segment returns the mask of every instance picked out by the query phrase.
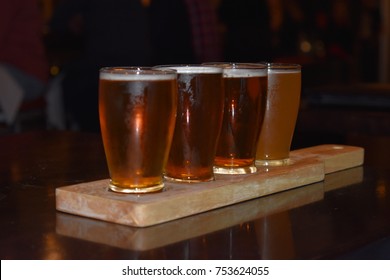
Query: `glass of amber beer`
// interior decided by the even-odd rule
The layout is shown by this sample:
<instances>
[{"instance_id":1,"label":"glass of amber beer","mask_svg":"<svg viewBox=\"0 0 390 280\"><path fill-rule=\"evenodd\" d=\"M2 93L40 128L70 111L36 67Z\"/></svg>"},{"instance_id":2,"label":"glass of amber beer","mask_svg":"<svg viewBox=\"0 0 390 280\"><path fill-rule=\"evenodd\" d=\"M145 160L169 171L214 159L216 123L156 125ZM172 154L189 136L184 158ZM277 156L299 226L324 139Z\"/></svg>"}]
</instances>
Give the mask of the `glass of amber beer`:
<instances>
[{"instance_id":1,"label":"glass of amber beer","mask_svg":"<svg viewBox=\"0 0 390 280\"><path fill-rule=\"evenodd\" d=\"M177 75L175 71L161 71L149 68L125 67L108 67L100 69L99 92L99 112L101 131L110 177L109 188L113 191L121 193L146 193L162 190L164 186L163 177L163 169L166 163L173 136L177 106Z\"/></svg>"},{"instance_id":2,"label":"glass of amber beer","mask_svg":"<svg viewBox=\"0 0 390 280\"><path fill-rule=\"evenodd\" d=\"M297 118L299 109L301 89L301 66L297 64L279 63L270 63L268 66L268 89L265 114L256 153L256 164L274 166L289 164L289 154Z\"/></svg>"},{"instance_id":3,"label":"glass of amber beer","mask_svg":"<svg viewBox=\"0 0 390 280\"><path fill-rule=\"evenodd\" d=\"M213 164L222 121L224 94L222 80L222 68L198 65L168 65L166 66L157 66L157 69L164 69L168 68L176 70L178 75L178 103L176 123L172 144L165 171L165 178L169 180L180 182L204 182L214 180Z\"/></svg>"},{"instance_id":4,"label":"glass of amber beer","mask_svg":"<svg viewBox=\"0 0 390 280\"><path fill-rule=\"evenodd\" d=\"M225 94L223 122L218 144L214 165L214 172L220 174L248 174L256 172L255 159L256 149L264 114L267 89L267 64L231 63L222 63L218 65L223 68L223 79Z\"/></svg>"}]
</instances>

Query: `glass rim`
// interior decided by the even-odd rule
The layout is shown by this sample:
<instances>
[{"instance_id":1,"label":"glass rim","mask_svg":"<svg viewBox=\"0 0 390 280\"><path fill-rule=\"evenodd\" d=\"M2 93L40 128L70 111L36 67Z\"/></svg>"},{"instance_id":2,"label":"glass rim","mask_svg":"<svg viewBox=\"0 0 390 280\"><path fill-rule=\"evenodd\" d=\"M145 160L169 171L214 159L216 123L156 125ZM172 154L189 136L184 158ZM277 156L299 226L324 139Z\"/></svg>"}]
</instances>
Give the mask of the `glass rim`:
<instances>
[{"instance_id":1,"label":"glass rim","mask_svg":"<svg viewBox=\"0 0 390 280\"><path fill-rule=\"evenodd\" d=\"M290 63L277 62L273 63L267 63L267 65L268 69L273 70L301 70L302 66L300 64L294 63Z\"/></svg>"},{"instance_id":2,"label":"glass rim","mask_svg":"<svg viewBox=\"0 0 390 280\"><path fill-rule=\"evenodd\" d=\"M210 66L221 67L224 69L254 69L252 70L261 69L267 69L267 63L263 63L261 62L257 63L249 62L205 62L207 63L202 63L202 65Z\"/></svg>"},{"instance_id":3,"label":"glass rim","mask_svg":"<svg viewBox=\"0 0 390 280\"><path fill-rule=\"evenodd\" d=\"M178 74L197 73L208 74L223 73L222 69L220 67L208 65L198 64L169 64L165 65L157 65L152 68L157 69L167 70L165 69L175 70Z\"/></svg>"},{"instance_id":4,"label":"glass rim","mask_svg":"<svg viewBox=\"0 0 390 280\"><path fill-rule=\"evenodd\" d=\"M172 69L155 69L151 67L126 66L110 66L108 67L102 67L99 71L99 78L109 80L135 80L139 79L146 80L169 80L177 78L177 72Z\"/></svg>"},{"instance_id":5,"label":"glass rim","mask_svg":"<svg viewBox=\"0 0 390 280\"><path fill-rule=\"evenodd\" d=\"M262 77L267 76L267 64L261 63L256 63L236 62L208 62L203 65L209 65L222 68L223 70L223 78L241 78L258 77Z\"/></svg>"}]
</instances>

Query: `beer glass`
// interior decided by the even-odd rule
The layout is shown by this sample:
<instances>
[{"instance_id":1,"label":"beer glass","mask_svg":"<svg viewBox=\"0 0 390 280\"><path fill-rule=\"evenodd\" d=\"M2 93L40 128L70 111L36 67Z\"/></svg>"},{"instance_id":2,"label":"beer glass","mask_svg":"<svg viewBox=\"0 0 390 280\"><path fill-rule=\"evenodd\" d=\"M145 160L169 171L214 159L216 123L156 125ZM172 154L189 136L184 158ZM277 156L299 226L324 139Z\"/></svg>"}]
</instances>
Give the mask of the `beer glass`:
<instances>
[{"instance_id":1,"label":"beer glass","mask_svg":"<svg viewBox=\"0 0 390 280\"><path fill-rule=\"evenodd\" d=\"M123 67L109 67L100 69L99 90L99 114L102 138L110 176L109 188L113 191L121 193L145 193L158 191L164 188L163 175L163 169L166 163L173 136L177 106L177 75L175 71L160 71L149 68Z\"/></svg>"},{"instance_id":2,"label":"beer glass","mask_svg":"<svg viewBox=\"0 0 390 280\"><path fill-rule=\"evenodd\" d=\"M222 64L218 65L223 68L223 79L225 94L223 122L218 144L214 165L214 172L220 174L249 174L257 171L255 164L255 158L257 143L263 119L267 90L267 64L254 64L236 63Z\"/></svg>"},{"instance_id":3,"label":"beer glass","mask_svg":"<svg viewBox=\"0 0 390 280\"><path fill-rule=\"evenodd\" d=\"M213 164L216 151L217 144L222 122L224 96L222 80L222 69L217 67L194 65L169 65L167 66L156 66L157 69L164 69L168 68L176 70L178 75L178 108L175 128L172 145L165 170L165 178L171 180L181 182L204 182L214 180Z\"/></svg>"},{"instance_id":4,"label":"beer glass","mask_svg":"<svg viewBox=\"0 0 390 280\"><path fill-rule=\"evenodd\" d=\"M268 89L265 114L256 153L256 165L268 165L273 166L289 164L289 153L294 132L299 109L301 89L301 66L297 64L279 63L270 63L268 66Z\"/></svg>"}]
</instances>

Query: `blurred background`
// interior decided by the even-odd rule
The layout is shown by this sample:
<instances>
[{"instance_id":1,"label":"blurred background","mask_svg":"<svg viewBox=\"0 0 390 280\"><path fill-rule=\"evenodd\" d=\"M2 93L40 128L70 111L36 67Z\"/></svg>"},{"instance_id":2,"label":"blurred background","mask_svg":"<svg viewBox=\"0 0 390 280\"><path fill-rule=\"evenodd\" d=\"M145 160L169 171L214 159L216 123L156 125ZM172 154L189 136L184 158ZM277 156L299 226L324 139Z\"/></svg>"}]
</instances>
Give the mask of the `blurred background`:
<instances>
[{"instance_id":1,"label":"blurred background","mask_svg":"<svg viewBox=\"0 0 390 280\"><path fill-rule=\"evenodd\" d=\"M191 36L191 26L187 31L182 25L191 25L191 16L185 6L187 2L209 2L213 12L204 9L205 4L195 4L196 13L204 14L196 23L199 29L205 28L216 29L218 38L203 38L203 40L218 39L223 57L216 53L214 59L222 58L227 61L293 61L312 68L316 73L307 71L305 82L309 85L336 83L367 82L387 82L390 78L389 69L389 33L388 28L390 13L389 0L244 0L240 1L228 0L179 1L139 0L150 17L157 17L161 24L168 28L161 33L174 34L180 30L189 32L180 36L183 38ZM53 75L57 74L62 67L81 54L83 50L83 41L88 34L85 26L90 8L85 2L96 2L80 0L78 5L73 5L73 11L63 3L75 1L69 0L39 0L44 22L43 32ZM98 1L104 6L106 15L95 20L105 21L119 14L108 14L113 11L110 6L126 7L119 2L127 2L122 0L112 1ZM132 37L134 45L138 42L133 33L136 28L147 30L141 21L140 24L129 29L127 36ZM176 61L186 63L194 61L189 50L188 57L179 57L183 52L178 49ZM57 17L56 21L65 21L55 26L52 25L53 14ZM214 21L209 19L214 11L218 26L213 26ZM163 42L172 49L177 49L171 41ZM193 36L208 35L206 31L201 31ZM150 58L145 58L144 64L151 64ZM169 25L169 21L173 23L181 23L182 26ZM128 11L129 18L133 12ZM107 38L100 34L102 40ZM176 19L169 18L176 15ZM173 36L168 34L167 39ZM96 9L97 4L92 4Z\"/></svg>"},{"instance_id":2,"label":"blurred background","mask_svg":"<svg viewBox=\"0 0 390 280\"><path fill-rule=\"evenodd\" d=\"M42 38L49 67L49 79L44 95L44 101L22 106L15 123L7 126L6 131L15 132L33 128L32 116L38 116L40 109L44 108L44 129L59 129L98 132L97 95L98 69L103 66L120 65L148 66L171 63L197 63L214 61L273 62L291 62L302 64L302 102L294 142L296 146L313 144L317 142L336 141L342 142L349 134L390 134L389 114L390 104L390 0L158 0L39 0L38 5L42 21Z\"/></svg>"}]
</instances>

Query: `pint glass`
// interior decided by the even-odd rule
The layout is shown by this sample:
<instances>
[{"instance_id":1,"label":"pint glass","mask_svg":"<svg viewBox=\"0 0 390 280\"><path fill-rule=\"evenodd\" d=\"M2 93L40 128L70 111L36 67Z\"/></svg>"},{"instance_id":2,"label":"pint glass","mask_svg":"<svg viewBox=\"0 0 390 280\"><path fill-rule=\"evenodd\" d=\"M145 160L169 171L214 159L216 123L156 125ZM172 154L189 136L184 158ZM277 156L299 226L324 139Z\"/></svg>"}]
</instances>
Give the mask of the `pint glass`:
<instances>
[{"instance_id":1,"label":"pint glass","mask_svg":"<svg viewBox=\"0 0 390 280\"><path fill-rule=\"evenodd\" d=\"M301 66L296 64L272 63L268 65L268 90L265 114L256 153L256 164L261 165L285 165L289 163L289 154L299 109L301 89Z\"/></svg>"},{"instance_id":2,"label":"pint glass","mask_svg":"<svg viewBox=\"0 0 390 280\"><path fill-rule=\"evenodd\" d=\"M225 94L224 111L223 122L217 149L214 166L214 172L221 174L247 174L256 172L255 160L256 148L263 119L267 89L267 64L253 64L231 63L229 64L219 64L223 69L223 78Z\"/></svg>"},{"instance_id":3,"label":"pint glass","mask_svg":"<svg viewBox=\"0 0 390 280\"><path fill-rule=\"evenodd\" d=\"M165 178L175 181L182 182L202 182L214 180L213 164L216 151L217 143L222 121L224 94L222 80L222 69L217 67L212 67L197 65L172 65L170 66L157 66L157 70L162 67L176 70L178 75L178 103L176 123L172 145L165 171Z\"/></svg>"},{"instance_id":4,"label":"pint glass","mask_svg":"<svg viewBox=\"0 0 390 280\"><path fill-rule=\"evenodd\" d=\"M123 193L144 193L158 191L164 187L163 178L163 169L166 163L173 135L177 105L177 74L173 71L162 71L146 68L123 68L109 67L100 70L99 91L99 112L101 131L110 177L109 188L113 191Z\"/></svg>"}]
</instances>

